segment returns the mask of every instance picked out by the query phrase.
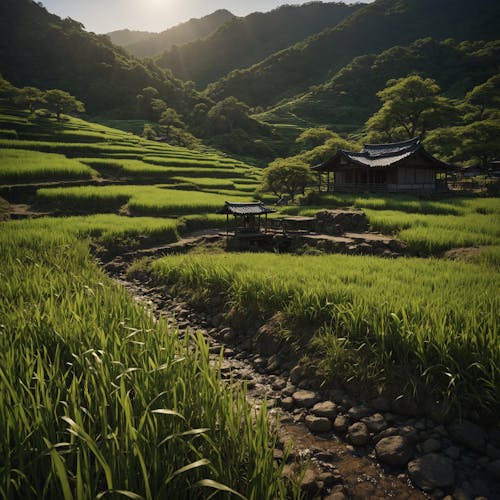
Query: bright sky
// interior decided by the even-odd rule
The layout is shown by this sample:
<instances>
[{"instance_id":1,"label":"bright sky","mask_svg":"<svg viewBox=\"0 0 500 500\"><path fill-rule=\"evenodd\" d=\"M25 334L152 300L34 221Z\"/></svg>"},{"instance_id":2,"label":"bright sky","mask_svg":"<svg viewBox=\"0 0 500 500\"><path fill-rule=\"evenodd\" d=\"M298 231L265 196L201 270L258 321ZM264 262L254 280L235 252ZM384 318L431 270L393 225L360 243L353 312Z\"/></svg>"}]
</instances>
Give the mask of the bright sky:
<instances>
[{"instance_id":1,"label":"bright sky","mask_svg":"<svg viewBox=\"0 0 500 500\"><path fill-rule=\"evenodd\" d=\"M141 30L158 32L194 17L198 18L211 13L216 10L224 8L239 16L244 15L257 11L268 11L282 4L303 4L306 0L41 0L49 12L54 13L64 18L69 17L84 24L87 30L99 33L105 33L119 29ZM356 0L342 0L346 3L354 3ZM362 0L365 4L368 0Z\"/></svg>"}]
</instances>

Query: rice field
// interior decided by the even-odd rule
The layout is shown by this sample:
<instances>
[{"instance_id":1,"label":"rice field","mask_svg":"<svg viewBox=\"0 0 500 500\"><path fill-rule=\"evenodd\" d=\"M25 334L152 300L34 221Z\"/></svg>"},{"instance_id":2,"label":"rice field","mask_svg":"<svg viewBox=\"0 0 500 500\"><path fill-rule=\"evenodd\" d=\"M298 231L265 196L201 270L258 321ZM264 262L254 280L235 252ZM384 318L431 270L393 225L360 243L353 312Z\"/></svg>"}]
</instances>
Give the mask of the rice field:
<instances>
[{"instance_id":1,"label":"rice field","mask_svg":"<svg viewBox=\"0 0 500 500\"><path fill-rule=\"evenodd\" d=\"M180 294L189 289L189 294L208 300L222 295L226 304L244 314L264 321L280 311L285 313L283 336L310 358L330 378L346 380L353 378L359 383L390 387L400 380L398 390L414 392L418 395L448 400L458 406L479 408L488 412L498 412L500 397L500 345L498 341L499 275L494 272L494 261L476 264L428 259L409 259L388 260L375 257L332 256L299 256L264 254L216 254L167 257L151 263L150 268L160 281L171 286Z\"/></svg>"},{"instance_id":2,"label":"rice field","mask_svg":"<svg viewBox=\"0 0 500 500\"><path fill-rule=\"evenodd\" d=\"M128 211L134 215L161 216L174 216L188 214L200 214L217 212L223 205L228 196L215 193L210 193L198 191L189 191L174 189L162 185L152 186L123 185L125 186L108 186L100 187L90 186L66 188L49 188L37 190L37 203L44 208L55 209L66 211L99 213L105 211L116 211L126 204ZM249 197L244 198L234 197L234 201L249 201Z\"/></svg>"},{"instance_id":3,"label":"rice field","mask_svg":"<svg viewBox=\"0 0 500 500\"><path fill-rule=\"evenodd\" d=\"M21 149L0 149L0 184L10 184L48 181L90 179L99 175L94 169L76 160L69 159L62 155L56 154L45 154L35 151L28 151Z\"/></svg>"},{"instance_id":4,"label":"rice field","mask_svg":"<svg viewBox=\"0 0 500 500\"><path fill-rule=\"evenodd\" d=\"M210 367L208 345L195 332L183 339L163 320L157 321L122 288L111 281L90 258L87 245L72 233L72 220L65 221L60 232L55 221L3 222L0 234L0 312L2 319L0 327L0 494L3 498L87 498L124 497L140 499L208 497L214 493L223 498L285 498L288 489L272 457L276 439L268 427L266 410L252 411L246 403L244 391L221 383L220 369ZM298 496L294 485L289 485L291 496ZM84 224L99 226L99 220L95 219Z\"/></svg>"}]
</instances>

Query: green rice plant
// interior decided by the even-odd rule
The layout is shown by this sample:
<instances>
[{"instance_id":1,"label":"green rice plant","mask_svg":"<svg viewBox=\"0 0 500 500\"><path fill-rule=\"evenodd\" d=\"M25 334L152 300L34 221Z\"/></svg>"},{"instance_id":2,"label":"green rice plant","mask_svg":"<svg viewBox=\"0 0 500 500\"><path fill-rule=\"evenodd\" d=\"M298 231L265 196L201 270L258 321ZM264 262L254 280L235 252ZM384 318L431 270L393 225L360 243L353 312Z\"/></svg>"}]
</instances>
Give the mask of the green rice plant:
<instances>
[{"instance_id":1,"label":"green rice plant","mask_svg":"<svg viewBox=\"0 0 500 500\"><path fill-rule=\"evenodd\" d=\"M60 180L89 179L99 174L96 171L89 167L75 160L71 160L61 155L41 153L33 151L29 151L13 149L0 149L0 183L6 184L38 182Z\"/></svg>"},{"instance_id":2,"label":"green rice plant","mask_svg":"<svg viewBox=\"0 0 500 500\"><path fill-rule=\"evenodd\" d=\"M197 187L201 189L224 189L231 190L235 188L235 185L233 181L229 179L225 180L215 177L216 178L209 177L203 178L179 177L175 176L171 180L182 183L191 183Z\"/></svg>"},{"instance_id":3,"label":"green rice plant","mask_svg":"<svg viewBox=\"0 0 500 500\"><path fill-rule=\"evenodd\" d=\"M352 378L375 385L416 387L419 394L453 401L458 406L479 408L485 411L498 412L500 397L500 347L497 321L499 276L491 274L491 269L483 265L428 259L401 259L393 261L374 257L330 256L300 256L261 254L223 254L210 256L168 257L152 263L150 267L160 281L172 286L177 292L202 293L210 297L223 295L226 303L262 321L280 311L284 312L295 342L311 356L327 375L347 379ZM311 336L311 327L317 333Z\"/></svg>"},{"instance_id":4,"label":"green rice plant","mask_svg":"<svg viewBox=\"0 0 500 500\"><path fill-rule=\"evenodd\" d=\"M183 339L162 320L157 321L121 287L111 281L90 258L86 244L70 234L47 231L35 221L3 224L0 234L0 312L2 319L0 331L0 495L4 498L102 498L106 496L122 496L147 499L208 497L218 491L222 498L227 492L250 499L285 498L286 493L280 469L275 467L272 451L277 438L270 432L265 408L251 412L242 390L226 385L221 381L220 367L210 367L208 346L200 335L192 332Z\"/></svg>"},{"instance_id":5,"label":"green rice plant","mask_svg":"<svg viewBox=\"0 0 500 500\"><path fill-rule=\"evenodd\" d=\"M214 213L223 206L228 196L211 193L175 189L159 186L147 186L128 185L120 186L55 188L41 189L37 191L37 202L41 207L82 213L89 212L99 213L109 211L116 211L126 204L133 215L140 216L156 216L165 217L192 214ZM252 198L233 196L234 201L248 201Z\"/></svg>"}]
</instances>

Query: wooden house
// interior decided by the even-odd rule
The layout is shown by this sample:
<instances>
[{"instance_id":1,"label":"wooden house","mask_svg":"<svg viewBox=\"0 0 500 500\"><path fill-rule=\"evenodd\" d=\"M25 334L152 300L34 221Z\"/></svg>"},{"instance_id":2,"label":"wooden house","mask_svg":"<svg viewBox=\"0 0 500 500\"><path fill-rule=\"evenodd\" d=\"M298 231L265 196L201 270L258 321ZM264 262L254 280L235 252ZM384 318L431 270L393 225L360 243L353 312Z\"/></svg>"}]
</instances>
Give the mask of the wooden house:
<instances>
[{"instance_id":1,"label":"wooden house","mask_svg":"<svg viewBox=\"0 0 500 500\"><path fill-rule=\"evenodd\" d=\"M325 162L312 168L318 175L318 183L320 191L325 187L327 191L344 192L391 192L422 193L443 191L447 190L446 176L454 171L454 167L434 157L425 150L418 137L407 141L394 143L365 145L363 150L357 153L341 150L332 158Z\"/></svg>"}]
</instances>

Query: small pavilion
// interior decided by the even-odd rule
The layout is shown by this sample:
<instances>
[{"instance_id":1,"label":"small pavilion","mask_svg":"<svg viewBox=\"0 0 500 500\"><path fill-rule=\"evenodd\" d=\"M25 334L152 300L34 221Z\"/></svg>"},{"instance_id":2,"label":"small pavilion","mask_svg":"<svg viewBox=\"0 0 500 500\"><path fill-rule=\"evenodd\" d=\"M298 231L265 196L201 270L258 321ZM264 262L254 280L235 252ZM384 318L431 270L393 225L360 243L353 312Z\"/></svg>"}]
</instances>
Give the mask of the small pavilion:
<instances>
[{"instance_id":1,"label":"small pavilion","mask_svg":"<svg viewBox=\"0 0 500 500\"><path fill-rule=\"evenodd\" d=\"M249 236L259 234L261 233L262 222L261 219L263 215L265 217L264 226L264 232L267 233L268 214L276 212L275 210L267 207L261 202L227 202L226 200L224 207L216 213L226 215L226 234L229 235L229 219L230 215L233 215L236 221L235 236Z\"/></svg>"}]
</instances>

